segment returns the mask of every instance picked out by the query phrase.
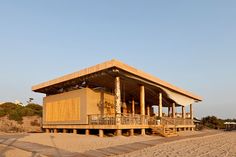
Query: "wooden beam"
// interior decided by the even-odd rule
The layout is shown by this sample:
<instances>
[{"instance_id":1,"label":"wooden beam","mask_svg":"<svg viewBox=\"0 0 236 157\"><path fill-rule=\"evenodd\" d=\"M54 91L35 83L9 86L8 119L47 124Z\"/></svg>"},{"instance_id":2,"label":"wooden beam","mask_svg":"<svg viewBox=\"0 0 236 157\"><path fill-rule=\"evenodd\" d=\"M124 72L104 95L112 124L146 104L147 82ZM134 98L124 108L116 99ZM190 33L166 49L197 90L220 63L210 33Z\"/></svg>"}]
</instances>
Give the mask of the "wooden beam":
<instances>
[{"instance_id":1,"label":"wooden beam","mask_svg":"<svg viewBox=\"0 0 236 157\"><path fill-rule=\"evenodd\" d=\"M145 90L143 85L141 85L140 88L140 111L141 115L145 115Z\"/></svg>"},{"instance_id":2,"label":"wooden beam","mask_svg":"<svg viewBox=\"0 0 236 157\"><path fill-rule=\"evenodd\" d=\"M162 117L162 93L159 93L159 107L158 112L159 114L158 113L159 117Z\"/></svg>"}]
</instances>

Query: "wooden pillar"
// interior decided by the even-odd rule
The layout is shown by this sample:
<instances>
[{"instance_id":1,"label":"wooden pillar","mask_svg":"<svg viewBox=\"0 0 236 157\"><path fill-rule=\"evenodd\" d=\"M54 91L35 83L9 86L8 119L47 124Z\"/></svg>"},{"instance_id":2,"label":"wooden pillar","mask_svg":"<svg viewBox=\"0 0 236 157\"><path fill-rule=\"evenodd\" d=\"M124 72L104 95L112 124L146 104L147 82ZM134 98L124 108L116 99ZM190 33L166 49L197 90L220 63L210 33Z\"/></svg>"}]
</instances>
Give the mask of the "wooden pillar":
<instances>
[{"instance_id":1,"label":"wooden pillar","mask_svg":"<svg viewBox=\"0 0 236 157\"><path fill-rule=\"evenodd\" d=\"M186 115L185 106L182 106L182 118L185 119Z\"/></svg>"},{"instance_id":2,"label":"wooden pillar","mask_svg":"<svg viewBox=\"0 0 236 157\"><path fill-rule=\"evenodd\" d=\"M147 105L147 115L150 116L150 105Z\"/></svg>"},{"instance_id":3,"label":"wooden pillar","mask_svg":"<svg viewBox=\"0 0 236 157\"><path fill-rule=\"evenodd\" d=\"M134 129L130 129L130 136L134 136Z\"/></svg>"},{"instance_id":4,"label":"wooden pillar","mask_svg":"<svg viewBox=\"0 0 236 157\"><path fill-rule=\"evenodd\" d=\"M117 129L116 131L116 135L119 136L123 135L122 134L122 130L121 129Z\"/></svg>"},{"instance_id":5,"label":"wooden pillar","mask_svg":"<svg viewBox=\"0 0 236 157\"><path fill-rule=\"evenodd\" d=\"M85 135L90 135L90 130L88 129L85 130Z\"/></svg>"},{"instance_id":6,"label":"wooden pillar","mask_svg":"<svg viewBox=\"0 0 236 157\"><path fill-rule=\"evenodd\" d=\"M99 129L99 137L103 137L104 135L104 131L101 129Z\"/></svg>"},{"instance_id":7,"label":"wooden pillar","mask_svg":"<svg viewBox=\"0 0 236 157\"><path fill-rule=\"evenodd\" d=\"M172 106L172 117L175 118L175 103L173 103Z\"/></svg>"},{"instance_id":8,"label":"wooden pillar","mask_svg":"<svg viewBox=\"0 0 236 157\"><path fill-rule=\"evenodd\" d=\"M159 103L158 112L159 114L158 113L159 117L162 117L162 93L159 93Z\"/></svg>"},{"instance_id":9,"label":"wooden pillar","mask_svg":"<svg viewBox=\"0 0 236 157\"><path fill-rule=\"evenodd\" d=\"M57 133L57 129L55 127L54 132L55 133Z\"/></svg>"},{"instance_id":10,"label":"wooden pillar","mask_svg":"<svg viewBox=\"0 0 236 157\"><path fill-rule=\"evenodd\" d=\"M133 97L132 99L132 113L134 116L135 112L135 102Z\"/></svg>"},{"instance_id":11,"label":"wooden pillar","mask_svg":"<svg viewBox=\"0 0 236 157\"><path fill-rule=\"evenodd\" d=\"M141 135L144 136L145 134L145 129L141 129Z\"/></svg>"},{"instance_id":12,"label":"wooden pillar","mask_svg":"<svg viewBox=\"0 0 236 157\"><path fill-rule=\"evenodd\" d=\"M120 83L120 77L117 76L115 79L115 106L116 120L116 124L119 125L121 124L121 98Z\"/></svg>"},{"instance_id":13,"label":"wooden pillar","mask_svg":"<svg viewBox=\"0 0 236 157\"><path fill-rule=\"evenodd\" d=\"M190 119L193 120L193 107L191 103L190 106Z\"/></svg>"},{"instance_id":14,"label":"wooden pillar","mask_svg":"<svg viewBox=\"0 0 236 157\"><path fill-rule=\"evenodd\" d=\"M46 133L50 133L50 132L49 128L46 128Z\"/></svg>"},{"instance_id":15,"label":"wooden pillar","mask_svg":"<svg viewBox=\"0 0 236 157\"><path fill-rule=\"evenodd\" d=\"M141 85L140 88L140 112L143 117L145 114L145 90L143 85Z\"/></svg>"},{"instance_id":16,"label":"wooden pillar","mask_svg":"<svg viewBox=\"0 0 236 157\"><path fill-rule=\"evenodd\" d=\"M140 110L142 122L142 124L145 124L145 89L143 85L141 85L140 88ZM145 135L145 129L141 129L141 135Z\"/></svg>"},{"instance_id":17,"label":"wooden pillar","mask_svg":"<svg viewBox=\"0 0 236 157\"><path fill-rule=\"evenodd\" d=\"M76 134L77 134L77 129L73 129L73 133Z\"/></svg>"},{"instance_id":18,"label":"wooden pillar","mask_svg":"<svg viewBox=\"0 0 236 157\"><path fill-rule=\"evenodd\" d=\"M65 129L63 129L63 133L67 133L67 130Z\"/></svg>"},{"instance_id":19,"label":"wooden pillar","mask_svg":"<svg viewBox=\"0 0 236 157\"><path fill-rule=\"evenodd\" d=\"M171 107L168 107L168 117L171 117L170 111L171 113Z\"/></svg>"}]
</instances>

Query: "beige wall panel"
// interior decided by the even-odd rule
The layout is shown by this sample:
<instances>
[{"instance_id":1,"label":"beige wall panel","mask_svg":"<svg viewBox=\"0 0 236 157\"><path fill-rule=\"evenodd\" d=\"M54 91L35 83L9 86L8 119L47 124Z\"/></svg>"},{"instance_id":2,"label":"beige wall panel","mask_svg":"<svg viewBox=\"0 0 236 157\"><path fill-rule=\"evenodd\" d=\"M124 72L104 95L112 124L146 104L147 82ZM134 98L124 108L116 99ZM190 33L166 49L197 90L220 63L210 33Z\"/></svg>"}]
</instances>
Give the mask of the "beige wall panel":
<instances>
[{"instance_id":1,"label":"beige wall panel","mask_svg":"<svg viewBox=\"0 0 236 157\"><path fill-rule=\"evenodd\" d=\"M70 124L71 123L82 124L86 124L86 117L87 113L86 108L86 89L80 89L78 90L72 91L60 94L45 97L44 100L44 112L43 117L44 123L66 123Z\"/></svg>"},{"instance_id":2,"label":"beige wall panel","mask_svg":"<svg viewBox=\"0 0 236 157\"><path fill-rule=\"evenodd\" d=\"M87 89L86 93L87 95L87 114L103 114L101 113L108 114L113 114L115 113L114 104L114 96L110 94L102 92L94 91L90 89Z\"/></svg>"}]
</instances>

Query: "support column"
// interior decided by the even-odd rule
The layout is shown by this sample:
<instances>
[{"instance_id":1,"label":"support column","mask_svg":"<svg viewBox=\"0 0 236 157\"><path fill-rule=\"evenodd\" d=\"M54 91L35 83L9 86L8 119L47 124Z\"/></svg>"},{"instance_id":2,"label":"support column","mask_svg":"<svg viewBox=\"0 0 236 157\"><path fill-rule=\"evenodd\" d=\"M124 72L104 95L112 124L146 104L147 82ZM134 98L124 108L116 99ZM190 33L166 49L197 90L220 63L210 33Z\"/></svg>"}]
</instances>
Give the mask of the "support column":
<instances>
[{"instance_id":1,"label":"support column","mask_svg":"<svg viewBox=\"0 0 236 157\"><path fill-rule=\"evenodd\" d=\"M63 129L63 133L67 133L67 130L65 129Z\"/></svg>"},{"instance_id":2,"label":"support column","mask_svg":"<svg viewBox=\"0 0 236 157\"><path fill-rule=\"evenodd\" d=\"M171 113L171 107L168 107L168 117L171 117L170 111Z\"/></svg>"},{"instance_id":3,"label":"support column","mask_svg":"<svg viewBox=\"0 0 236 157\"><path fill-rule=\"evenodd\" d=\"M145 114L145 89L143 85L141 85L140 88L140 111L142 118L141 116L142 120L142 124L146 123L144 122L145 118L144 120L145 116L144 118ZM145 129L141 129L141 135L145 135Z\"/></svg>"},{"instance_id":4,"label":"support column","mask_svg":"<svg viewBox=\"0 0 236 157\"><path fill-rule=\"evenodd\" d=\"M47 127L46 129L46 133L50 133L50 131Z\"/></svg>"},{"instance_id":5,"label":"support column","mask_svg":"<svg viewBox=\"0 0 236 157\"><path fill-rule=\"evenodd\" d=\"M85 130L85 135L90 135L90 130L88 129Z\"/></svg>"},{"instance_id":6,"label":"support column","mask_svg":"<svg viewBox=\"0 0 236 157\"><path fill-rule=\"evenodd\" d=\"M144 116L145 114L145 90L143 85L141 85L140 88L140 110L141 116Z\"/></svg>"},{"instance_id":7,"label":"support column","mask_svg":"<svg viewBox=\"0 0 236 157\"><path fill-rule=\"evenodd\" d=\"M77 129L73 129L73 133L76 134L77 134Z\"/></svg>"},{"instance_id":8,"label":"support column","mask_svg":"<svg viewBox=\"0 0 236 157\"><path fill-rule=\"evenodd\" d=\"M150 105L147 105L147 115L150 116Z\"/></svg>"},{"instance_id":9,"label":"support column","mask_svg":"<svg viewBox=\"0 0 236 157\"><path fill-rule=\"evenodd\" d=\"M134 129L130 129L130 136L134 136Z\"/></svg>"},{"instance_id":10,"label":"support column","mask_svg":"<svg viewBox=\"0 0 236 157\"><path fill-rule=\"evenodd\" d=\"M175 118L175 103L173 103L172 106L172 117Z\"/></svg>"},{"instance_id":11,"label":"support column","mask_svg":"<svg viewBox=\"0 0 236 157\"><path fill-rule=\"evenodd\" d=\"M159 114L158 113L159 117L162 117L162 93L159 93L159 103L158 112Z\"/></svg>"},{"instance_id":12,"label":"support column","mask_svg":"<svg viewBox=\"0 0 236 157\"><path fill-rule=\"evenodd\" d=\"M184 120L186 116L185 107L186 106L182 106L182 117Z\"/></svg>"},{"instance_id":13,"label":"support column","mask_svg":"<svg viewBox=\"0 0 236 157\"><path fill-rule=\"evenodd\" d=\"M99 129L99 137L103 137L104 135L104 131L101 129Z\"/></svg>"},{"instance_id":14,"label":"support column","mask_svg":"<svg viewBox=\"0 0 236 157\"><path fill-rule=\"evenodd\" d=\"M144 136L145 134L145 129L141 129L141 135Z\"/></svg>"},{"instance_id":15,"label":"support column","mask_svg":"<svg viewBox=\"0 0 236 157\"><path fill-rule=\"evenodd\" d=\"M57 129L55 127L54 132L55 133L57 133Z\"/></svg>"},{"instance_id":16,"label":"support column","mask_svg":"<svg viewBox=\"0 0 236 157\"><path fill-rule=\"evenodd\" d=\"M117 129L116 131L116 135L119 136L123 135L122 134L122 130L121 129Z\"/></svg>"},{"instance_id":17,"label":"support column","mask_svg":"<svg viewBox=\"0 0 236 157\"><path fill-rule=\"evenodd\" d=\"M116 120L116 125L120 125L121 123L121 98L120 83L120 77L116 76L118 77L115 77L115 104Z\"/></svg>"},{"instance_id":18,"label":"support column","mask_svg":"<svg viewBox=\"0 0 236 157\"><path fill-rule=\"evenodd\" d=\"M133 97L132 99L132 113L134 116L135 112L135 102Z\"/></svg>"},{"instance_id":19,"label":"support column","mask_svg":"<svg viewBox=\"0 0 236 157\"><path fill-rule=\"evenodd\" d=\"M193 120L193 107L191 103L190 106L190 119Z\"/></svg>"}]
</instances>

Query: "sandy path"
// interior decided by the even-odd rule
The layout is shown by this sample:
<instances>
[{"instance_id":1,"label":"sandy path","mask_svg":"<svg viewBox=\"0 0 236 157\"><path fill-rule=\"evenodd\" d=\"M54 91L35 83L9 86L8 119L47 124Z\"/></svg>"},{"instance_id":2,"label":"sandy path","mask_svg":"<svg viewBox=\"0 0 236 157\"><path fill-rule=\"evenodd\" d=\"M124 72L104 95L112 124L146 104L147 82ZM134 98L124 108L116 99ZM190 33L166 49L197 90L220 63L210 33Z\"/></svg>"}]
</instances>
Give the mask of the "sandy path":
<instances>
[{"instance_id":1,"label":"sandy path","mask_svg":"<svg viewBox=\"0 0 236 157\"><path fill-rule=\"evenodd\" d=\"M223 133L204 137L200 137L192 139L186 139L178 141L171 142L159 145L130 153L118 156L121 157L141 157L139 156L148 157L153 157L157 156L166 157L216 157L236 157L236 132L225 132Z\"/></svg>"},{"instance_id":2,"label":"sandy path","mask_svg":"<svg viewBox=\"0 0 236 157\"><path fill-rule=\"evenodd\" d=\"M118 136L112 137L107 137L101 138L97 136L90 135L90 136L75 134L65 134L61 133L53 134L47 133L43 133L41 134L30 134L21 138L17 139L20 141L30 142L51 146L70 151L75 152L84 152L90 150L109 147L113 146L126 144L136 142L149 140L156 139L160 139L164 137L156 136L136 136L128 137L122 136L116 137Z\"/></svg>"}]
</instances>

